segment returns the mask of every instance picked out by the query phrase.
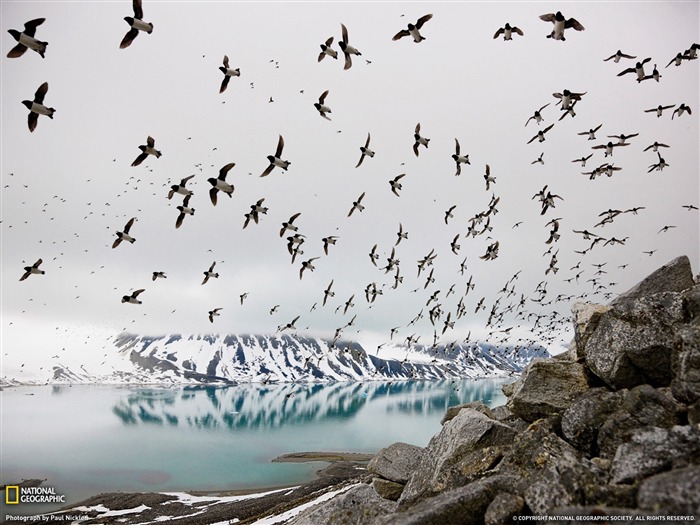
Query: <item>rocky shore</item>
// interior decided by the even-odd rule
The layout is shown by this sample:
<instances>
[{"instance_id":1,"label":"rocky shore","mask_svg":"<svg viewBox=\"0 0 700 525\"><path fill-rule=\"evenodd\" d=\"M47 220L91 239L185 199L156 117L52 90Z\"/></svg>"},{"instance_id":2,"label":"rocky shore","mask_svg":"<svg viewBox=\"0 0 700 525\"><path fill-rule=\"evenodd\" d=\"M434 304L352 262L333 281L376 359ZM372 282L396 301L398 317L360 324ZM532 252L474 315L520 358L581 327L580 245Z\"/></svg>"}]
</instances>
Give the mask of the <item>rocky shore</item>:
<instances>
[{"instance_id":1,"label":"rocky shore","mask_svg":"<svg viewBox=\"0 0 700 525\"><path fill-rule=\"evenodd\" d=\"M336 459L328 475L305 487L238 502L225 502L196 513L181 501L162 494L104 495L82 503L82 508L136 509L143 505L149 510L120 516L120 523L151 523L179 518L182 524L239 523L306 525L440 525L499 524L534 520L546 523L657 521L680 523L700 520L700 285L694 279L688 257L677 258L607 305L575 304L573 310L575 338L569 351L553 358L533 361L516 382L504 386L507 404L491 409L479 401L448 409L441 430L425 448L398 442L379 451L364 467L366 458L334 458L335 454L310 453L325 461ZM107 517L94 510L88 523L111 523Z\"/></svg>"}]
</instances>

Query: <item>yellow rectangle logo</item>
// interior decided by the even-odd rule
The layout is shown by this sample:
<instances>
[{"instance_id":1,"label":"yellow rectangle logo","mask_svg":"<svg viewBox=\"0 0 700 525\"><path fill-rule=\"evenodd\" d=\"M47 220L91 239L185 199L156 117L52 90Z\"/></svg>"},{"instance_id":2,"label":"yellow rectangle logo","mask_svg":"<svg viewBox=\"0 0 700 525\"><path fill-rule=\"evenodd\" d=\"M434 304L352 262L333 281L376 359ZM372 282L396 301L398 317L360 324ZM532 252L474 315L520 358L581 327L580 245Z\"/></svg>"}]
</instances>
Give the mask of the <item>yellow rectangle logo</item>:
<instances>
[{"instance_id":1,"label":"yellow rectangle logo","mask_svg":"<svg viewBox=\"0 0 700 525\"><path fill-rule=\"evenodd\" d=\"M19 490L19 486L6 486L5 489L6 496L5 499L5 503L8 505L15 504L19 504L19 496L20 492ZM11 495L11 490L14 490L14 498L11 498L10 493Z\"/></svg>"}]
</instances>

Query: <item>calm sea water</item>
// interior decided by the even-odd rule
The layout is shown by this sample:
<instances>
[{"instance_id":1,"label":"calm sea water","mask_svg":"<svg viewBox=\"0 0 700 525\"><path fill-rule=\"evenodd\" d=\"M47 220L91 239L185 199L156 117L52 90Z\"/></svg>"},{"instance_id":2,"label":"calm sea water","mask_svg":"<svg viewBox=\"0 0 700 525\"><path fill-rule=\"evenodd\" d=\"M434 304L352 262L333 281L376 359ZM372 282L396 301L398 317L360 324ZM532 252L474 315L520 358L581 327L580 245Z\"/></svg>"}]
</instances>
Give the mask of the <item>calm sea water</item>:
<instances>
[{"instance_id":1,"label":"calm sea water","mask_svg":"<svg viewBox=\"0 0 700 525\"><path fill-rule=\"evenodd\" d=\"M231 387L187 387L55 386L10 388L0 392L0 402L2 407L0 461L2 465L0 484L14 484L22 479L41 478L70 504L101 492L207 490L267 487L309 481L324 464L271 463L271 459L284 453L307 451L343 451L372 453L398 440L424 447L440 427L440 420L449 406L480 399L491 407L505 403L500 387L511 378L456 381L426 381L273 385L249 384ZM2 512L20 513L22 505L9 507L2 501ZM38 510L46 512L62 506L43 504Z\"/></svg>"}]
</instances>

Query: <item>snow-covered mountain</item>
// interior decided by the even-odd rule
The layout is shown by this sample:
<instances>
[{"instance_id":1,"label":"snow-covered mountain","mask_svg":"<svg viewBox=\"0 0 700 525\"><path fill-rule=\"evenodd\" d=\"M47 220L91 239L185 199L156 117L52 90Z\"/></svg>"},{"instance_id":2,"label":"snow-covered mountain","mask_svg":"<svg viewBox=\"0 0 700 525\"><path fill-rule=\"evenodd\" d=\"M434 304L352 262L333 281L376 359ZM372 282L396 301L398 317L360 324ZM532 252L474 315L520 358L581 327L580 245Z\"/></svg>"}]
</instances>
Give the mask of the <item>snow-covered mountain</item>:
<instances>
[{"instance_id":1,"label":"snow-covered mountain","mask_svg":"<svg viewBox=\"0 0 700 525\"><path fill-rule=\"evenodd\" d=\"M67 345L49 360L36 356L15 374L7 367L3 372L2 384L85 383L208 383L231 384L241 382L313 382L346 381L498 377L519 373L534 357L549 357L547 350L541 346L523 347L501 346L479 343L426 346L420 345L384 344L370 352L357 342L338 342L299 335L169 335L154 337L124 333L104 339L92 337L93 345L100 348L99 352L71 352L71 345Z\"/></svg>"}]
</instances>

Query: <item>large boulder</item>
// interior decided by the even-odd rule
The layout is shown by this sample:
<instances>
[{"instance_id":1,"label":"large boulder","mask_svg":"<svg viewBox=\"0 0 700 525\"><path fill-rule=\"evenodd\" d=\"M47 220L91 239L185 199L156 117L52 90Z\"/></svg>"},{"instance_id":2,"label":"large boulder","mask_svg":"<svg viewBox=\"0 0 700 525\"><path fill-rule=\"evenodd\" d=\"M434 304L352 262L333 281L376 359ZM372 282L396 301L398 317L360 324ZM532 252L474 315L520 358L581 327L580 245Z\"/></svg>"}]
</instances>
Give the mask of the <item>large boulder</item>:
<instances>
[{"instance_id":1,"label":"large boulder","mask_svg":"<svg viewBox=\"0 0 700 525\"><path fill-rule=\"evenodd\" d=\"M564 438L571 444L589 456L597 456L599 452L598 445L598 431L611 414L617 410L624 397L623 392L613 392L605 388L595 388L586 392L574 401L570 407L563 413L561 427Z\"/></svg>"},{"instance_id":2,"label":"large boulder","mask_svg":"<svg viewBox=\"0 0 700 525\"><path fill-rule=\"evenodd\" d=\"M442 419L441 422L442 425L454 418L462 409L466 408L470 408L480 412L492 419L496 419L493 413L490 408L481 401L473 401L464 404L452 406L448 407L445 414Z\"/></svg>"},{"instance_id":3,"label":"large boulder","mask_svg":"<svg viewBox=\"0 0 700 525\"><path fill-rule=\"evenodd\" d=\"M653 428L638 431L631 436L628 442L619 446L612 463L610 475L610 483L631 483L664 471L685 467L692 463L696 463L700 457L700 429L690 426L676 426L671 429Z\"/></svg>"},{"instance_id":4,"label":"large boulder","mask_svg":"<svg viewBox=\"0 0 700 525\"><path fill-rule=\"evenodd\" d=\"M677 292L660 292L648 296L631 298L623 301L617 301L614 307L601 315L596 328L587 340L585 347L579 349L585 359L586 364L594 374L614 389L629 388L645 383L655 386L668 386L672 378L671 364L674 351L675 330L684 320L681 294Z\"/></svg>"},{"instance_id":5,"label":"large boulder","mask_svg":"<svg viewBox=\"0 0 700 525\"><path fill-rule=\"evenodd\" d=\"M667 515L676 516L700 515L700 465L693 465L688 467L652 476L644 480L639 487L638 496L638 503L640 508L645 510L662 513Z\"/></svg>"},{"instance_id":6,"label":"large boulder","mask_svg":"<svg viewBox=\"0 0 700 525\"><path fill-rule=\"evenodd\" d=\"M573 304L571 309L572 313L572 319L574 326L574 338L577 356L581 358L580 350L584 349L588 340L597 327L602 315L612 308L609 306L591 303L586 303L578 302Z\"/></svg>"},{"instance_id":7,"label":"large boulder","mask_svg":"<svg viewBox=\"0 0 700 525\"><path fill-rule=\"evenodd\" d=\"M538 360L532 362L525 370L521 378L516 382L512 393L507 402L507 406L513 414L529 422L557 413L563 413L575 399L589 389L588 378L585 368L582 364L561 360Z\"/></svg>"},{"instance_id":8,"label":"large boulder","mask_svg":"<svg viewBox=\"0 0 700 525\"><path fill-rule=\"evenodd\" d=\"M515 430L473 409L467 408L461 410L455 417L444 425L439 433L433 437L426 448L422 459L406 486L398 504L403 508L413 505L418 501L465 484L475 475L491 469L502 457L503 450L511 444L516 434Z\"/></svg>"},{"instance_id":9,"label":"large boulder","mask_svg":"<svg viewBox=\"0 0 700 525\"><path fill-rule=\"evenodd\" d=\"M692 272L690 261L687 256L680 256L666 264L658 269L627 291L621 294L609 304L615 306L621 303L662 292L681 292L695 285Z\"/></svg>"},{"instance_id":10,"label":"large boulder","mask_svg":"<svg viewBox=\"0 0 700 525\"><path fill-rule=\"evenodd\" d=\"M700 400L700 324L688 324L677 331L676 338L676 351L673 356L671 368L673 372L671 387L675 398L685 403L692 404Z\"/></svg>"},{"instance_id":11,"label":"large boulder","mask_svg":"<svg viewBox=\"0 0 700 525\"><path fill-rule=\"evenodd\" d=\"M414 445L398 442L384 448L377 452L367 465L367 470L373 474L377 475L394 482L403 484L407 483L420 463L424 453L424 449Z\"/></svg>"}]
</instances>

